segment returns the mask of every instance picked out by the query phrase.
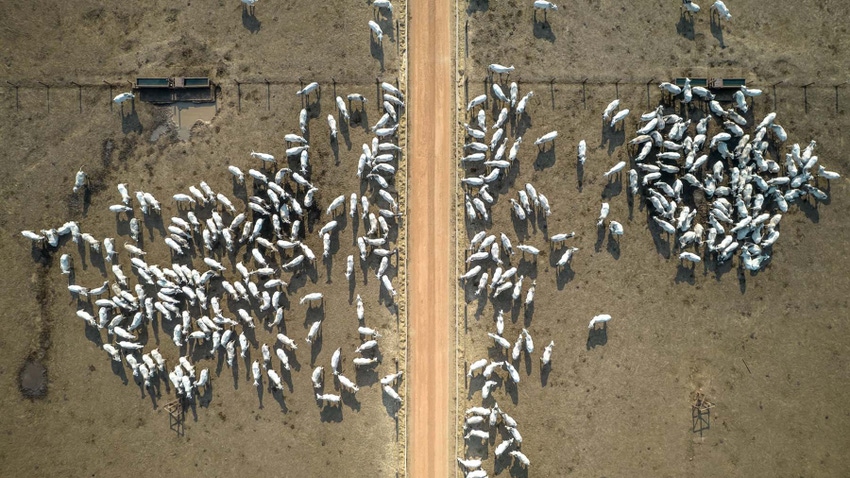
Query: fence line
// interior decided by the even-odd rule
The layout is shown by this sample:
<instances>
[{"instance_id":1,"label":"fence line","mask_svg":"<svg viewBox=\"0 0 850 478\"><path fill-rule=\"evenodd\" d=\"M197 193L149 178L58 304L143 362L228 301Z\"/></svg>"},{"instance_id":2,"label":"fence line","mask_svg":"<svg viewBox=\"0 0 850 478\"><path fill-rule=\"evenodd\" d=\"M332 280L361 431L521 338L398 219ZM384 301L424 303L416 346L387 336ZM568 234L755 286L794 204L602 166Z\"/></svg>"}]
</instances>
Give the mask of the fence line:
<instances>
[{"instance_id":1,"label":"fence line","mask_svg":"<svg viewBox=\"0 0 850 478\"><path fill-rule=\"evenodd\" d=\"M586 77L579 79L560 79L556 78L546 79L539 78L533 79L514 77L503 75L499 84L504 84L510 81L514 81L519 85L549 85L553 109L554 106L555 87L581 87L581 101L583 109L587 110L587 84L600 87L613 86L615 90L615 97L619 98L619 85L637 86L644 85L646 89L646 108L652 107L652 85L659 81L656 77L645 81L639 81L632 79L617 79L613 80L597 78L593 79ZM776 109L778 100L777 87L783 92L788 93L793 90L802 90L802 97L804 104L804 113L808 114L809 89L834 91L834 113L838 113L840 109L839 101L840 97L839 90L850 82L846 81L838 84L825 82L812 82L797 84L785 80L766 85L759 85L766 93L769 87L772 91L772 98L774 110ZM471 80L468 75L464 80L464 100L468 103L471 97L469 92L470 82L482 84L482 91L488 94L486 105L489 107L491 85L499 75L493 74ZM694 96L694 102L699 104L702 100Z\"/></svg>"},{"instance_id":2,"label":"fence line","mask_svg":"<svg viewBox=\"0 0 850 478\"><path fill-rule=\"evenodd\" d=\"M542 77L515 75L499 75L493 74L474 78L472 81L489 82L496 78L506 81L515 81L519 84L588 85L612 85L617 88L621 85L641 86L664 80L658 77L619 78L601 77ZM345 86L360 86L376 82L386 81L395 84L399 79L395 76L379 76L353 79L349 77L338 81L334 77L324 78L309 77L305 78L238 78L210 81L215 87L232 86L241 84L258 85L281 85L302 86L315 80L321 85L335 84ZM37 89L42 88L107 88L118 89L123 87L132 88L134 84L131 80L91 82L69 80L57 81L47 81L26 79L20 80L8 80L3 80L7 88ZM755 83L748 86L766 88L796 88L840 88L849 82L812 81L796 82L788 80L782 80L777 82L763 84ZM471 76L466 76L468 82Z\"/></svg>"},{"instance_id":3,"label":"fence line","mask_svg":"<svg viewBox=\"0 0 850 478\"><path fill-rule=\"evenodd\" d=\"M14 109L21 111L20 90L43 90L45 94L45 104L48 115L56 106L50 102L64 90L76 89L77 93L79 114L83 114L83 90L109 90L109 99L118 91L133 87L133 83L127 80L111 82L103 79L101 83L69 81L46 82L39 80L6 80L0 86L10 91L14 90ZM629 78L612 79L604 78L556 78L526 77L503 75L502 82L515 81L519 84L532 85L548 85L553 101L556 87L580 87L582 109L587 109L587 85L598 87L613 87L618 98L620 86L645 86L647 107L652 107L653 87L658 78L641 79ZM767 93L771 93L774 110L776 109L780 93L789 94L795 90L801 90L804 114L809 114L809 90L817 91L832 90L834 113L838 113L840 109L841 91L848 81L838 83L822 82L793 83L786 80L765 85L758 85ZM217 90L225 89L235 91L237 99L237 111L242 112L242 85L266 86L266 110L271 110L271 86L292 86L294 90L302 88L310 81L316 81L316 78L293 80L288 79L249 78L245 79L230 79L212 83ZM337 86L349 87L375 84L377 99L381 98L380 83L384 81L398 86L398 78L377 76L367 79L338 81L334 78L318 81L326 88L331 88L335 96ZM479 84L489 94L491 84L500 75L489 75L472 80L467 76L464 83L465 101L469 102L469 90L470 82ZM380 109L383 101L375 101L375 107ZM114 107L110 101L110 111Z\"/></svg>"},{"instance_id":4,"label":"fence line","mask_svg":"<svg viewBox=\"0 0 850 478\"><path fill-rule=\"evenodd\" d=\"M501 83L514 81L520 84L541 84L574 85L588 84L595 85L642 85L671 81L677 77L666 78L658 76L648 77L591 77L583 76L579 77L571 76L525 76L517 73L501 75L489 73L485 75L465 75L471 81L490 81L494 79L502 79ZM746 86L765 88L769 86L776 85L783 87L803 87L815 85L819 87L832 87L846 85L848 81L836 82L839 80L831 81L810 81L798 82L786 79L770 83L763 83L755 82ZM695 75L691 78L704 78L705 75ZM709 75L714 78L719 75Z\"/></svg>"},{"instance_id":5,"label":"fence line","mask_svg":"<svg viewBox=\"0 0 850 478\"><path fill-rule=\"evenodd\" d=\"M116 81L110 81L104 80L100 83L69 81L46 82L39 80L5 80L5 84L0 86L10 90L14 89L16 111L21 111L20 90L44 90L46 94L46 105L47 113L51 114L51 90L59 90L77 89L78 109L79 113L83 114L83 90L108 90L108 100L111 100L116 92L133 89L134 83L128 80ZM313 78L292 80L288 79L249 78L227 80L210 83L218 92L223 89L236 90L237 102L237 112L241 113L242 101L242 85L258 86L266 85L266 110L271 111L271 86L292 86L294 90L303 88L306 84L317 79ZM319 80L320 85L324 84L326 88L331 84L334 97L336 93L336 86L342 86L346 87L371 85L374 80L376 95L375 107L381 110L382 104L381 82L387 82L399 86L399 79L395 76L377 76L359 81L352 82L349 77L344 81L337 81L333 77L329 80ZM114 110L113 102L109 101L110 111Z\"/></svg>"},{"instance_id":6,"label":"fence line","mask_svg":"<svg viewBox=\"0 0 850 478\"><path fill-rule=\"evenodd\" d=\"M323 84L334 84L347 86L372 84L375 80L396 83L398 79L396 76L387 76L379 75L370 77L356 78L347 77L341 80L337 80L333 77L320 78L312 77L286 78L272 78L266 77L258 78L254 77L217 80L211 80L211 84L218 86L228 86L240 84L273 85L305 85L314 81ZM55 88L103 88L110 87L114 89L125 88L134 88L134 83L130 80L117 80L111 81L103 80L99 82L66 80L57 81L25 79L14 80L6 79L3 80L7 87L30 89L50 87Z\"/></svg>"}]
</instances>

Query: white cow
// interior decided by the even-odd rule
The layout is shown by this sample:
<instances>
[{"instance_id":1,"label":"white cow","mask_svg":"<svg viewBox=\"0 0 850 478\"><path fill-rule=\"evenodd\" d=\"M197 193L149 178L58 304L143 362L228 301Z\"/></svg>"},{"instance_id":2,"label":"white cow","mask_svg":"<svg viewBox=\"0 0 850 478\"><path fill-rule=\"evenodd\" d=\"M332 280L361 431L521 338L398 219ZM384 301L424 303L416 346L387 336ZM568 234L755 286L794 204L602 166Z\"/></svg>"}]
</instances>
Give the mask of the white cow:
<instances>
[{"instance_id":1,"label":"white cow","mask_svg":"<svg viewBox=\"0 0 850 478\"><path fill-rule=\"evenodd\" d=\"M113 98L113 102L117 104L121 104L127 101L131 100L135 98L134 94L129 92L125 92L120 94L119 94Z\"/></svg>"},{"instance_id":2,"label":"white cow","mask_svg":"<svg viewBox=\"0 0 850 478\"><path fill-rule=\"evenodd\" d=\"M600 315L594 316L589 323L589 329L593 329L596 324L606 324L611 319L611 315L606 314L602 314Z\"/></svg>"},{"instance_id":3,"label":"white cow","mask_svg":"<svg viewBox=\"0 0 850 478\"><path fill-rule=\"evenodd\" d=\"M376 35L378 43L382 43L383 32L382 31L381 27L374 21L373 20L369 20L368 24L372 32Z\"/></svg>"},{"instance_id":4,"label":"white cow","mask_svg":"<svg viewBox=\"0 0 850 478\"><path fill-rule=\"evenodd\" d=\"M718 16L728 21L731 21L732 17L730 12L725 4L722 0L716 0L714 4L710 8L718 12Z\"/></svg>"}]
</instances>

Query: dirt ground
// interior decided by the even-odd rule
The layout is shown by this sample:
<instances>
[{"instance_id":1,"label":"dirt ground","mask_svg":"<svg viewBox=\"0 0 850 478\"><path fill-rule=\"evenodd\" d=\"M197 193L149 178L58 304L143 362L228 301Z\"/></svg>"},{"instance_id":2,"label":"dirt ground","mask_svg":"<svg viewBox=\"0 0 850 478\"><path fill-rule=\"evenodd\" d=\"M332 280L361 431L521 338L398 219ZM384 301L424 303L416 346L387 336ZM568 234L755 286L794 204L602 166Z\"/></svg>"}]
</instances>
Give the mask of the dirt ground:
<instances>
[{"instance_id":1,"label":"dirt ground","mask_svg":"<svg viewBox=\"0 0 850 478\"><path fill-rule=\"evenodd\" d=\"M674 1L643 1L623 3L610 0L581 0L563 5L546 16L548 24L540 12L536 21L531 2L491 2L475 0L460 3L459 36L469 53L467 72L475 79L483 78L487 64L498 63L517 66L516 77L524 81L548 82L553 78L580 81L584 78L610 81L635 79L641 82L692 72L692 76L731 72L745 75L749 81L767 85L784 80L799 85L815 82L827 87L844 81L847 57L839 53L848 49L848 24L844 20L850 11L850 4L839 0L816 1L812 0L771 2L769 9L762 3L750 0L726 2L733 16L732 21L711 22L708 8L713 2L698 2L703 9L691 19L681 15L681 3Z\"/></svg>"},{"instance_id":2,"label":"dirt ground","mask_svg":"<svg viewBox=\"0 0 850 478\"><path fill-rule=\"evenodd\" d=\"M174 395L164 384L153 397L133 382L130 372L117 369L98 345L106 337L84 329L55 257L43 255L20 236L20 230L55 227L72 218L95 237L114 236L119 247L128 237L127 223L108 211L108 205L118 203L117 182L151 192L162 202L164 221L178 212L170 196L204 180L216 191L225 193L241 210L251 189L236 188L225 166L261 169L262 165L247 155L252 150L271 152L283 158L283 134L298 130L298 77L323 82L321 100L310 107L312 181L319 187L318 204L322 209L337 195L361 191L355 174L361 145L372 140L367 127L380 117L374 80L377 75L393 82L400 72L395 34L384 34L385 71L370 51L368 21L374 15L371 6L346 7L348 16L339 15L343 4L257 5L258 31L250 32L238 3L212 7L193 2L173 8L164 3L110 8L84 2L56 3L48 23L33 17L34 9L18 4L8 6L9 21L0 34L2 43L20 48L3 50L2 76L20 84L17 110L13 87L0 88L0 160L7 168L0 186L6 205L0 212L0 260L4 266L0 350L0 385L2 400L0 474L38 476L99 476L116 470L178 475L271 474L282 476L324 476L331 470L355 476L394 476L403 469L404 415L382 392L376 379L405 366L405 326L399 305L382 296L374 259L355 269L355 282L348 288L344 275L346 255L357 253L353 238L364 233L364 223L340 217L342 229L332 243L333 261L323 263L317 229L329 219L323 212L313 215L304 241L320 256L312 272L282 279L290 283L284 330L299 343L294 370L282 394L251 387L250 361L259 357L259 343L272 343L275 331L258 326L251 360L237 358L234 369L214 359L200 361L211 370L212 391L188 411L183 437L171 432L164 406ZM179 142L172 130L151 142L156 127L166 124L166 113L146 103L110 108L108 88L57 86L59 81L97 82L146 75L209 74L221 82L217 114L210 125L195 127L189 142ZM356 396L345 395L340 408L319 408L309 379L313 364L329 367L330 355L342 346L345 372L362 387ZM354 301L356 294L364 296L366 324L379 330L382 362L371 371L355 372L350 362L359 340ZM326 116L335 112L334 95L354 92L365 94L370 101L347 128L340 125L338 146L331 147ZM44 362L49 373L48 395L42 400L23 399L18 391L18 370L28 356ZM74 256L77 283L93 286L102 282L104 264L88 253L83 257L71 241L64 241L61 250ZM156 220L142 228L148 263L171 263ZM150 330L148 342L156 342L172 367L177 358L168 323ZM86 202L71 193L75 173L81 166L91 177L91 194ZM324 314L322 342L311 350L303 339L313 318ZM316 291L325 293L324 309L310 309L297 303L302 294ZM400 297L404 297L403 252L389 268ZM288 83L242 84L240 96L231 80L266 77ZM41 77L52 83L48 116L44 89L28 87ZM129 274L129 259L122 249L119 254L125 273ZM336 28L333 36L315 28L316 23ZM404 191L404 162L396 186ZM396 15L403 19L403 4L396 2ZM223 260L232 275L235 261Z\"/></svg>"},{"instance_id":3,"label":"dirt ground","mask_svg":"<svg viewBox=\"0 0 850 478\"><path fill-rule=\"evenodd\" d=\"M839 1L730 2L733 22L709 22L708 1L692 24L674 2L579 1L536 21L529 3L459 2L459 40L471 97L482 92L487 63L515 64L522 93L533 88L529 122L507 128L511 139L521 130L526 139L510 180L501 187L489 229L541 248L537 261L512 262L538 285L534 309L479 301L461 289L460 366L491 353L494 307L509 309L505 335L511 339L528 326L538 350L521 360L522 383L497 387L494 399L519 422L531 468L527 471L488 459L486 468L501 475L698 476L848 475L849 415L843 404L848 388L847 266L842 230L848 223L846 178L828 185L828 204L791 206L768 268L757 274L740 272L737 257L730 266L680 267L666 239L647 226L643 206L629 203L620 180L605 182L600 174L628 155L623 144L634 131L637 114L659 103L659 91L645 82L675 76L742 76L768 93L756 101L756 118L775 108L793 143L816 139L821 163L847 177L845 88L833 89L848 69L847 3ZM184 475L269 472L285 476L323 476L330 471L359 476L392 476L403 469L404 414L385 401L374 379L404 365L404 308L379 303L379 283L360 269L355 290L366 298L367 322L381 330L383 363L363 380L357 399L324 413L314 404L307 370L314 359L301 347L291 390L277 396L252 388L246 361L213 373L212 401L190 411L183 438L169 431L165 394L153 398L115 371L93 335L86 336L55 260L30 249L19 230L56 226L72 218L97 237L126 233L126 223L115 220L105 208L119 199L114 185L121 180L153 192L174 215L168 196L202 180L236 198L226 165L260 168L246 156L249 150L280 150L282 134L297 129L298 80L323 82L323 95L311 122L314 137L328 137L324 117L333 110L333 79L338 93L375 94L375 76L404 82L403 6L397 1L394 17L379 21L385 32L383 49L369 39L370 5L314 2L260 3L252 15L238 3L162 2L108 6L80 0L43 4L9 3L0 42L0 77L22 87L0 86L0 159L7 169L0 183L0 263L4 265L0 347L1 475L103 475L116 469ZM136 75L209 75L221 85L218 116L183 144L169 134L152 143L149 138L165 118L149 105L109 109L109 87L74 86L133 80ZM326 325L317 361L326 363L335 347L353 350L357 343L351 292L339 290L354 224L345 224L333 265L317 264L316 273L290 282L293 299L308 291L324 291ZM357 191L355 171L359 145L371 137L358 123L340 143L338 162L328 143L319 141L312 157L323 206L335 195ZM521 227L510 222L507 198L528 181L552 200L553 216ZM28 356L46 363L50 386L46 399L29 401L18 394L18 370ZM556 274L546 235L572 230L578 235L570 244L580 248L568 272ZM632 112L624 134L609 134L600 124L601 109L617 95ZM598 232L594 223L603 199L627 231L617 244ZM78 283L97 284L103 274L98 265L65 243L76 259ZM291 299L285 326L300 340L312 315ZM92 196L86 204L70 194L74 173L81 165L92 175ZM692 421L692 394L700 388L715 405L708 424ZM539 155L530 140L554 128L561 132L551 151ZM144 229L153 261L168 260L156 229ZM614 316L605 333L587 334L586 321L599 312ZM550 339L555 341L552 371L541 375L538 355ZM460 375L460 410L482 401ZM590 146L588 163L577 171L574 147L584 137ZM369 103L363 125L379 118L375 103ZM308 233L308 245L320 252L319 239ZM150 339L170 342L164 329ZM494 441L481 451L491 458ZM404 269L404 252L395 266Z\"/></svg>"},{"instance_id":4,"label":"dirt ground","mask_svg":"<svg viewBox=\"0 0 850 478\"><path fill-rule=\"evenodd\" d=\"M410 286L410 379L409 468L412 476L431 477L448 476L451 469L453 429L450 425L453 407L454 350L453 330L454 289L451 284L454 267L454 225L451 215L454 183L454 169L450 160L453 148L454 90L452 70L454 66L452 6L446 2L422 2L411 4L410 43L410 178L410 226L409 230L410 272L408 278Z\"/></svg>"},{"instance_id":5,"label":"dirt ground","mask_svg":"<svg viewBox=\"0 0 850 478\"><path fill-rule=\"evenodd\" d=\"M297 81L300 77L309 82L314 77L326 84L331 78L350 83L368 83L378 76L396 76L403 47L396 39L395 23L404 23L404 3L398 1L393 15L376 17L372 7L366 1L355 5L339 2L265 2L257 4L252 15L238 2L178 2L156 1L137 4L108 5L88 0L76 0L72 2L49 1L37 5L9 2L5 7L7 21L0 33L2 44L12 46L0 53L0 75L12 81L75 82L127 81L139 76L176 76L207 75L218 81L259 79ZM372 40L367 22L375 18L384 32L383 48Z\"/></svg>"},{"instance_id":6,"label":"dirt ground","mask_svg":"<svg viewBox=\"0 0 850 478\"><path fill-rule=\"evenodd\" d=\"M779 2L766 9L756 2L730 2L734 23L723 23L723 49L712 35L705 4L695 23L693 41L677 33L678 5L648 2L621 8L609 2L580 2L549 14L552 39L534 37L543 27L532 23L530 4L460 3L461 19L469 18L469 99L484 92L484 69L490 61L519 67L511 79L521 78L520 96L533 89L526 122L512 122L505 132L511 140L521 134L525 140L508 180L500 185L488 233L505 232L514 243L528 243L542 250L536 262L518 252L511 261L525 277L523 299L532 279L537 280L534 308L475 298L473 285L460 290L467 300L460 306L461 370L480 357L499 357L486 333L495 331L495 310L505 309L505 337L513 342L524 326L533 336L536 350L519 361L520 385L499 384L492 399L517 421L531 465L526 471L506 460L494 464L493 451L501 439L470 449L470 456L486 456L485 469L499 476L845 476L850 470L847 456L849 415L846 409L849 328L846 322L849 261L842 231L848 224L849 189L845 179L819 184L832 198L826 203L793 205L782 220L780 236L767 269L754 274L740 270L738 257L727 265L681 266L665 235L648 226L645 206L627 201L626 174L609 182L601 175L617 162L630 159L624 143L633 137L638 114L648 111L645 80L708 70L712 63L768 92L755 101L754 117L760 119L777 105L778 120L789 133L787 145L818 140L816 153L827 168L848 176L845 97L841 89L837 113L833 87L848 61L832 53L846 43L843 2ZM508 199L529 181L550 199L553 213L549 218L538 217L523 226L511 220ZM579 247L568 270L557 274L554 265L561 253L550 250L546 237L571 230L577 233L566 245ZM623 133L602 128L601 112L618 93L623 107L632 109ZM459 416L466 407L482 404L480 377L469 381L461 374ZM622 222L626 234L617 242L595 225L602 201L610 202L609 220ZM691 406L699 389L715 404L707 424L693 421ZM808 93L808 114L802 89L780 84L775 99L770 84L786 77L802 84L818 80ZM603 312L614 316L605 332L588 333L589 318ZM532 140L551 130L560 131L553 148L539 153ZM555 342L551 370L541 375L540 354L550 340ZM582 171L577 168L576 145L581 138L588 142L588 159ZM803 28L796 11L818 12ZM657 86L649 89L652 108L661 100ZM641 78L631 84L613 85L616 78ZM476 224L460 240L459 246L480 229ZM552 78L577 79L578 83L548 82ZM464 455L464 441L458 437L458 456ZM581 78L589 77L584 101Z\"/></svg>"}]
</instances>

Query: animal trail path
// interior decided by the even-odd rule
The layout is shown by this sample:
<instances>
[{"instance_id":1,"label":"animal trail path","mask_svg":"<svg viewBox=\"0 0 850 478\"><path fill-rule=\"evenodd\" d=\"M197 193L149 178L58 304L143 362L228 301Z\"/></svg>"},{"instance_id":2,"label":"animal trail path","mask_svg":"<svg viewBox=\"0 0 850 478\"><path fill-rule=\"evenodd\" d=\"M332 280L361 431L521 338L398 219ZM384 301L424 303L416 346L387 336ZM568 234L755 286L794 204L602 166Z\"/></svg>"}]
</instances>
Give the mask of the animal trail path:
<instances>
[{"instance_id":1,"label":"animal trail path","mask_svg":"<svg viewBox=\"0 0 850 478\"><path fill-rule=\"evenodd\" d=\"M410 15L409 20L409 164L408 285L409 342L408 447L408 470L411 477L450 477L450 451L455 439L451 434L450 382L454 375L450 371L454 342L450 331L454 312L450 271L453 264L451 199L453 194L452 140L454 103L453 80L453 3L445 0L425 0L408 2Z\"/></svg>"}]
</instances>

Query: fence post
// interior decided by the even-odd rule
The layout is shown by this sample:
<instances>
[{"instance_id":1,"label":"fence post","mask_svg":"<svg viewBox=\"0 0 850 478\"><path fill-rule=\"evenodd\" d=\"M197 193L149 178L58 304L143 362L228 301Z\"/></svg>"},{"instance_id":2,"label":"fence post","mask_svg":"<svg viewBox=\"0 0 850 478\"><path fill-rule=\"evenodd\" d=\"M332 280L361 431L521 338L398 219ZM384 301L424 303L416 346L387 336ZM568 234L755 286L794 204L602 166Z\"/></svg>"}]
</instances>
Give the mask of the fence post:
<instances>
[{"instance_id":1,"label":"fence post","mask_svg":"<svg viewBox=\"0 0 850 478\"><path fill-rule=\"evenodd\" d=\"M241 83L237 80L236 79L237 91L237 113L241 113Z\"/></svg>"},{"instance_id":2,"label":"fence post","mask_svg":"<svg viewBox=\"0 0 850 478\"><path fill-rule=\"evenodd\" d=\"M582 97L583 109L587 111L586 98L586 84L588 79L586 76L582 81Z\"/></svg>"},{"instance_id":3,"label":"fence post","mask_svg":"<svg viewBox=\"0 0 850 478\"><path fill-rule=\"evenodd\" d=\"M615 82L615 98L618 99L620 98L619 91L619 83L621 80L622 79L617 79Z\"/></svg>"},{"instance_id":4,"label":"fence post","mask_svg":"<svg viewBox=\"0 0 850 478\"><path fill-rule=\"evenodd\" d=\"M555 100L554 89L554 85L556 78L552 77L550 81L550 93L552 105L552 108L554 111L555 107Z\"/></svg>"},{"instance_id":5,"label":"fence post","mask_svg":"<svg viewBox=\"0 0 850 478\"><path fill-rule=\"evenodd\" d=\"M376 108L379 112L381 110L382 104L381 98L382 98L381 92L380 79L379 77L375 77L376 89Z\"/></svg>"},{"instance_id":6,"label":"fence post","mask_svg":"<svg viewBox=\"0 0 850 478\"><path fill-rule=\"evenodd\" d=\"M654 82L655 81L654 77L647 81L646 85L647 105L647 109L651 108L650 103L651 103L650 96L650 84Z\"/></svg>"},{"instance_id":7,"label":"fence post","mask_svg":"<svg viewBox=\"0 0 850 478\"><path fill-rule=\"evenodd\" d=\"M217 85L211 82L214 99L214 103L215 113L216 114L220 111L219 108L217 94L219 88L221 88Z\"/></svg>"},{"instance_id":8,"label":"fence post","mask_svg":"<svg viewBox=\"0 0 850 478\"><path fill-rule=\"evenodd\" d=\"M838 88L848 83L846 81L839 84L835 85L834 84L835 96L835 109L836 115L839 111L839 97Z\"/></svg>"},{"instance_id":9,"label":"fence post","mask_svg":"<svg viewBox=\"0 0 850 478\"><path fill-rule=\"evenodd\" d=\"M777 107L777 103L776 86L782 83L786 80L782 80L782 81L777 82L772 85L773 97L773 101L774 105L773 106L773 110L776 111Z\"/></svg>"},{"instance_id":10,"label":"fence post","mask_svg":"<svg viewBox=\"0 0 850 478\"><path fill-rule=\"evenodd\" d=\"M467 59L469 56L469 43L468 39L469 25L469 21L467 18L465 25L465 55Z\"/></svg>"},{"instance_id":11,"label":"fence post","mask_svg":"<svg viewBox=\"0 0 850 478\"><path fill-rule=\"evenodd\" d=\"M78 87L78 93L79 111L81 115L82 113L82 87L81 85L73 81L70 83Z\"/></svg>"},{"instance_id":12,"label":"fence post","mask_svg":"<svg viewBox=\"0 0 850 478\"><path fill-rule=\"evenodd\" d=\"M16 111L19 111L19 100L18 89L18 85L14 84L9 81L7 81L7 83L15 88L16 98Z\"/></svg>"},{"instance_id":13,"label":"fence post","mask_svg":"<svg viewBox=\"0 0 850 478\"><path fill-rule=\"evenodd\" d=\"M304 108L308 108L309 104L309 101L307 95L301 95L300 98L301 104ZM298 79L299 85L299 91L303 90L304 86L303 84L303 80L300 76Z\"/></svg>"},{"instance_id":14,"label":"fence post","mask_svg":"<svg viewBox=\"0 0 850 478\"><path fill-rule=\"evenodd\" d=\"M808 87L814 84L814 82L810 83L802 86L804 93L804 113L808 113L807 92Z\"/></svg>"},{"instance_id":15,"label":"fence post","mask_svg":"<svg viewBox=\"0 0 850 478\"><path fill-rule=\"evenodd\" d=\"M50 85L47 84L40 81L38 81L38 83L46 87L47 91L47 109L48 115L50 112Z\"/></svg>"},{"instance_id":16,"label":"fence post","mask_svg":"<svg viewBox=\"0 0 850 478\"><path fill-rule=\"evenodd\" d=\"M264 81L265 81L267 88L267 111L270 111L270 84L269 80L265 79Z\"/></svg>"},{"instance_id":17,"label":"fence post","mask_svg":"<svg viewBox=\"0 0 850 478\"><path fill-rule=\"evenodd\" d=\"M102 81L107 84L109 87L109 100L110 110L112 113L113 109L113 102L111 101L113 97L112 95L113 91L113 85L105 80Z\"/></svg>"}]
</instances>

